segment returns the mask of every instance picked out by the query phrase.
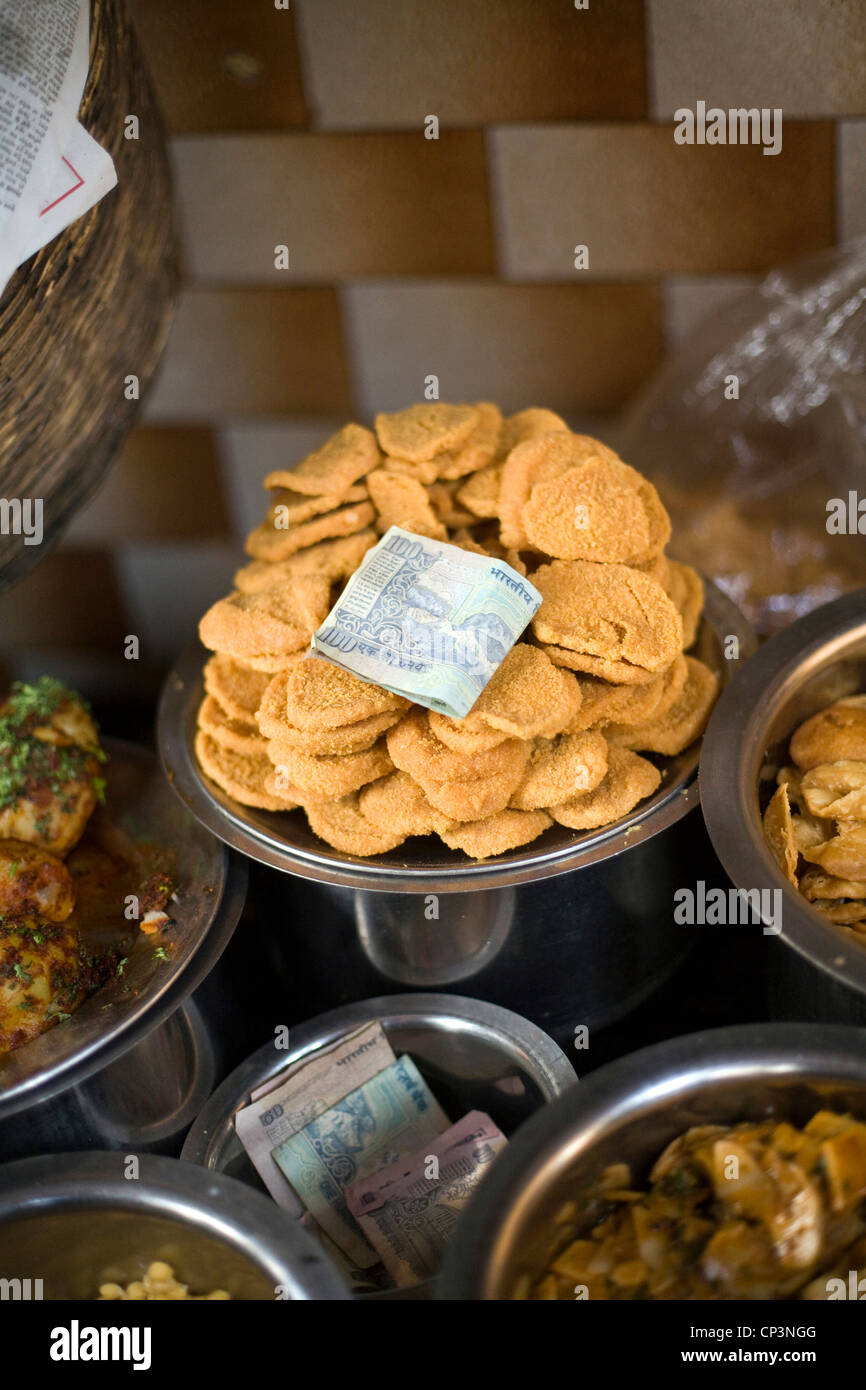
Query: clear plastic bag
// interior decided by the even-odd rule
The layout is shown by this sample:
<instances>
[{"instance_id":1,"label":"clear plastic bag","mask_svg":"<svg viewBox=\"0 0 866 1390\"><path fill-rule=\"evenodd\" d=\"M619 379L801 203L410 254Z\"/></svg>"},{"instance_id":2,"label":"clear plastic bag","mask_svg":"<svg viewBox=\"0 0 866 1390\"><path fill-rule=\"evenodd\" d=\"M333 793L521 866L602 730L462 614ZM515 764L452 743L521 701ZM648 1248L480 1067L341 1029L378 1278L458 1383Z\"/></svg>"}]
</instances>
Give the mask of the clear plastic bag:
<instances>
[{"instance_id":1,"label":"clear plastic bag","mask_svg":"<svg viewBox=\"0 0 866 1390\"><path fill-rule=\"evenodd\" d=\"M717 581L764 634L771 632L843 592L866 582L866 238L770 273L761 284L700 323L628 413L620 441L622 456L654 480L675 524L671 551ZM846 530L839 529L843 505Z\"/></svg>"}]
</instances>

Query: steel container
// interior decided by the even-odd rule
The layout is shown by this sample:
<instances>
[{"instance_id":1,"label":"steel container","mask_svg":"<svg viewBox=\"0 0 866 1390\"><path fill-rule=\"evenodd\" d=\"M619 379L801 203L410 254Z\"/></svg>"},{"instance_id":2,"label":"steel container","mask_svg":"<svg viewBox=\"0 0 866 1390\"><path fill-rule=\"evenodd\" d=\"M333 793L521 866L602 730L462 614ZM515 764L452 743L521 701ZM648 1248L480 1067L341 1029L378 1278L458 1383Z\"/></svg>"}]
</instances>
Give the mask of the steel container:
<instances>
[{"instance_id":1,"label":"steel container","mask_svg":"<svg viewBox=\"0 0 866 1390\"><path fill-rule=\"evenodd\" d=\"M169 1262L177 1278L197 1293L223 1288L236 1300L345 1299L347 1291L313 1238L295 1223L281 1217L272 1204L241 1183L170 1158L147 1155L138 1158L138 1175L132 1178L127 1155L97 1152L33 1157L0 1167L0 1279L22 1281L9 1296L66 1300L94 1300L103 1281L124 1284L141 1278L152 1260Z\"/></svg>"},{"instance_id":2,"label":"steel container","mask_svg":"<svg viewBox=\"0 0 866 1390\"><path fill-rule=\"evenodd\" d=\"M118 1147L175 1151L193 1117L223 1070L217 1033L205 1024L198 1006L184 1002L215 965L235 929L246 895L247 865L241 857L231 854L186 812L167 787L153 753L118 740L106 739L106 804L111 822L134 839L173 851L173 873L180 892L163 959L152 938L140 932L121 971L94 994L70 1018L0 1059L0 1160L71 1148Z\"/></svg>"},{"instance_id":3,"label":"steel container","mask_svg":"<svg viewBox=\"0 0 866 1390\"><path fill-rule=\"evenodd\" d=\"M573 1086L577 1079L570 1062L550 1038L524 1018L483 1001L454 995L410 994L371 999L329 1012L291 1029L289 1050L277 1050L271 1042L254 1053L219 1086L190 1130L181 1157L215 1172L226 1173L264 1190L235 1132L234 1117L255 1089L292 1062L365 1023L379 1020L396 1055L409 1052L450 1118L456 1121L472 1108L487 1112L508 1136L538 1109ZM431 1297L432 1283L428 1281L410 1290L362 1297Z\"/></svg>"},{"instance_id":4,"label":"steel container","mask_svg":"<svg viewBox=\"0 0 866 1390\"><path fill-rule=\"evenodd\" d=\"M242 807L218 789L199 769L193 751L197 709L203 694L201 670L206 654L197 645L185 653L163 689L157 737L166 774L188 810L227 844L281 873L267 884L257 875L272 932L284 943L282 965L276 948L271 968L289 975L301 960L317 1004L331 1005L398 987L466 990L528 1016L564 1044L578 1024L598 1028L612 1022L651 994L682 961L692 941L671 919L672 893L681 880L684 857L710 877L719 870L696 810L699 743L663 763L663 781L656 794L611 828L577 833L555 825L532 845L474 864L431 837L411 840L389 854L363 859L337 853L311 834L302 812L275 814ZM754 649L754 639L741 614L720 591L708 583L705 616L695 651L727 681L730 664L723 655L734 639L742 660Z\"/></svg>"},{"instance_id":5,"label":"steel container","mask_svg":"<svg viewBox=\"0 0 866 1390\"><path fill-rule=\"evenodd\" d=\"M519 1282L542 1273L563 1240L555 1219L564 1203L575 1198L613 1162L629 1163L634 1181L640 1184L665 1146L690 1126L756 1120L773 1115L802 1125L823 1105L866 1118L866 1030L839 1026L775 1023L707 1031L658 1044L603 1067L529 1120L498 1157L465 1211L449 1248L437 1291L439 1298L457 1300L508 1300L514 1296Z\"/></svg>"},{"instance_id":6,"label":"steel container","mask_svg":"<svg viewBox=\"0 0 866 1390\"><path fill-rule=\"evenodd\" d=\"M723 692L704 737L700 766L701 800L707 827L717 854L737 889L773 889L781 894L781 931L764 952L768 995L774 1016L866 1024L866 936L861 943L824 918L785 878L766 845L761 822L761 789L775 786L775 771L787 762L788 738L801 722L843 695L866 691L866 588L847 594L805 616L767 642Z\"/></svg>"}]
</instances>

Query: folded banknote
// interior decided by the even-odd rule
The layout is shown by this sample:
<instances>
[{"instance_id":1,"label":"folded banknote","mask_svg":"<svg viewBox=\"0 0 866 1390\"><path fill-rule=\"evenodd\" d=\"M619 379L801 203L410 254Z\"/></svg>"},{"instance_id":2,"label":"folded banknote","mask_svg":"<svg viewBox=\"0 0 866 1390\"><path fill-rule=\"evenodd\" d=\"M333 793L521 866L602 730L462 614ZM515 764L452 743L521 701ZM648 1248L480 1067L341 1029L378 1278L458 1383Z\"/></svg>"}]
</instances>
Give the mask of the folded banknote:
<instances>
[{"instance_id":1,"label":"folded banknote","mask_svg":"<svg viewBox=\"0 0 866 1390\"><path fill-rule=\"evenodd\" d=\"M360 1179L347 1188L345 1195L348 1208L372 1247L379 1252L383 1262L399 1287L406 1287L435 1275L460 1213L496 1155L508 1142L488 1115L474 1110L431 1142L387 1168Z\"/></svg>"},{"instance_id":2,"label":"folded banknote","mask_svg":"<svg viewBox=\"0 0 866 1390\"><path fill-rule=\"evenodd\" d=\"M380 1257L367 1242L345 1204L344 1189L357 1179L430 1142L449 1127L449 1122L410 1057L404 1055L276 1147L272 1156L311 1215L356 1267L363 1270L377 1263Z\"/></svg>"},{"instance_id":3,"label":"folded banknote","mask_svg":"<svg viewBox=\"0 0 866 1390\"><path fill-rule=\"evenodd\" d=\"M459 719L465 716L541 604L541 596L534 586L504 561L392 527L363 560L312 641L312 651L353 674L436 711Z\"/></svg>"}]
</instances>

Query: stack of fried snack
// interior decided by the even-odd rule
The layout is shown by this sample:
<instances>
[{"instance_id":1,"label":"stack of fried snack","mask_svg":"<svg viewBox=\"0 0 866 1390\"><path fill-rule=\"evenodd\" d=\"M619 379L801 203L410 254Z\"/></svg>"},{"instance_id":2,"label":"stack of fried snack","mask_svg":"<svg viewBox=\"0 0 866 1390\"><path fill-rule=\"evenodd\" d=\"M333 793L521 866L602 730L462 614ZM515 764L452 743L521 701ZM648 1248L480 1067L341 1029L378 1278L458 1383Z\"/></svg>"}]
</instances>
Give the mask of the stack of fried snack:
<instances>
[{"instance_id":1,"label":"stack of fried snack","mask_svg":"<svg viewBox=\"0 0 866 1390\"><path fill-rule=\"evenodd\" d=\"M854 694L842 697L798 726L789 741L790 764L778 769L777 788L764 813L764 830L770 849L788 879L819 912L863 941L866 937L866 694Z\"/></svg>"},{"instance_id":2,"label":"stack of fried snack","mask_svg":"<svg viewBox=\"0 0 866 1390\"><path fill-rule=\"evenodd\" d=\"M553 411L531 408L504 420L495 404L475 405L424 404L375 418L375 432L350 423L294 469L278 470L264 480L273 497L266 519L246 540L252 560L235 575L236 591L210 608L200 624L201 640L217 654L208 661L195 750L204 772L236 801L272 811L303 807L314 833L342 852L363 856L384 853L412 835L438 834L447 845L480 860L530 842L555 822L581 831L618 821L661 784L661 770L641 752L675 756L701 734L717 694L717 677L700 660L683 654L695 640L703 605L702 583L694 570L665 556L670 523L654 487L596 439L574 434ZM391 525L504 559L534 584L544 599L522 641L514 646L466 718L448 719L305 654L313 635L365 554Z\"/></svg>"}]
</instances>

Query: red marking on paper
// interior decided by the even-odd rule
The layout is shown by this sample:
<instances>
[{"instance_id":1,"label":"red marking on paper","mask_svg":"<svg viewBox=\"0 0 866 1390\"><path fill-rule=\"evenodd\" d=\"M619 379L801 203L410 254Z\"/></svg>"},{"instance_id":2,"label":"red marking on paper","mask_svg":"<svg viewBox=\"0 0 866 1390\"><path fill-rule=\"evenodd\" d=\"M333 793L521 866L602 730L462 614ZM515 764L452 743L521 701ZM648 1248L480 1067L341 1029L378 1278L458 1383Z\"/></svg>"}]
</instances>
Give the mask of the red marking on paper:
<instances>
[{"instance_id":1,"label":"red marking on paper","mask_svg":"<svg viewBox=\"0 0 866 1390\"><path fill-rule=\"evenodd\" d=\"M83 185L85 181L81 175L74 168L65 156L62 159L64 164L66 164L78 181L59 197L42 209L39 215L40 217L46 213Z\"/></svg>"}]
</instances>

